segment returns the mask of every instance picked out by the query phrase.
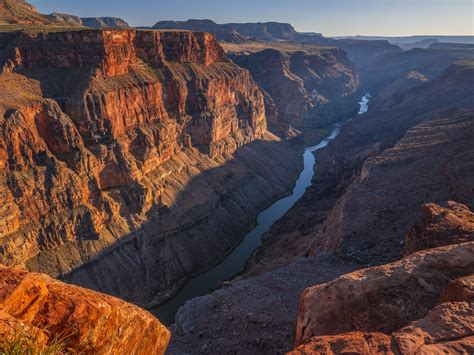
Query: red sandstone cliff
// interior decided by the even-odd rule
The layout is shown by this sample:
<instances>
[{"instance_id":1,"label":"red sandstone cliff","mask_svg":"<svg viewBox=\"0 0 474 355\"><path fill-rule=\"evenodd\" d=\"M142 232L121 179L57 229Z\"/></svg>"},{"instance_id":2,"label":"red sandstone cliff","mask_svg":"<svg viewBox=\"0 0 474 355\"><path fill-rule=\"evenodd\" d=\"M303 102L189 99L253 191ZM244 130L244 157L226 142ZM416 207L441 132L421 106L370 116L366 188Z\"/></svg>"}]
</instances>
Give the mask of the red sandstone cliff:
<instances>
[{"instance_id":1,"label":"red sandstone cliff","mask_svg":"<svg viewBox=\"0 0 474 355\"><path fill-rule=\"evenodd\" d=\"M0 347L7 346L8 342L20 341L19 337L23 337L24 345L34 342L28 336L38 341L37 346L48 346L56 339L64 340L67 352L87 354L137 353L164 354L170 338L170 333L159 321L150 314L143 310L113 297L59 282L45 275L26 272L0 267L0 337L2 341Z\"/></svg>"},{"instance_id":2,"label":"red sandstone cliff","mask_svg":"<svg viewBox=\"0 0 474 355\"><path fill-rule=\"evenodd\" d=\"M0 259L5 264L61 275L93 261L94 266L102 259L111 267L100 267L98 273L107 272L108 282L88 269L78 277L71 275L73 281L143 303L165 299L191 274L211 265L237 243L257 212L277 195L283 193L294 177L293 169L283 169L283 160L297 166L296 153L266 131L264 97L248 72L229 61L213 35L205 33L120 30L38 33L0 33L1 73L0 122L0 193L5 201L0 211ZM249 150L243 147L262 138ZM219 248L213 247L215 239L220 239ZM191 225L203 232L195 235ZM126 257L131 262L122 265ZM122 252L127 254L114 260ZM234 152L236 157L228 163Z\"/></svg>"}]
</instances>

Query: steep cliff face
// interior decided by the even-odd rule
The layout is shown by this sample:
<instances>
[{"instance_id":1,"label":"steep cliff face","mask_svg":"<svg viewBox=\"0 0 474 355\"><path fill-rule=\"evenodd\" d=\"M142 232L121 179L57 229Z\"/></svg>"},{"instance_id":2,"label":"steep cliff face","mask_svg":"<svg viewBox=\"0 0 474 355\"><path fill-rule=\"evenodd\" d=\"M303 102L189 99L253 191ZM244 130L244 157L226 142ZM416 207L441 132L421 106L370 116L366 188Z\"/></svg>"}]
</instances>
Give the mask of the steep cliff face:
<instances>
[{"instance_id":1,"label":"steep cliff face","mask_svg":"<svg viewBox=\"0 0 474 355\"><path fill-rule=\"evenodd\" d=\"M63 341L67 352L104 354L117 353L143 353L164 354L170 338L170 333L159 321L146 311L113 297L59 282L43 274L29 273L0 266L0 284L2 292L0 294L0 336L2 340L0 347L4 351L7 343L34 344L38 347L48 347L58 340Z\"/></svg>"},{"instance_id":2,"label":"steep cliff face","mask_svg":"<svg viewBox=\"0 0 474 355\"><path fill-rule=\"evenodd\" d=\"M230 54L231 58L239 65L248 69L257 82L271 97L277 108L277 113L271 121L271 127L278 131L292 127L304 131L313 128L323 127L336 120L342 114L351 109L348 104L349 98L353 104L353 95L356 91L358 86L358 77L353 65L342 50L334 48L330 49L301 47L301 51L287 51L277 47L249 54Z\"/></svg>"},{"instance_id":3,"label":"steep cliff face","mask_svg":"<svg viewBox=\"0 0 474 355\"><path fill-rule=\"evenodd\" d=\"M472 179L472 166L468 147L474 124L472 111L465 112L459 111L440 114L408 131L405 137L392 148L369 160L363 166L360 179L356 180L338 202L321 229L315 236L310 253L316 253L321 250L339 250L363 263L377 263L398 258L403 253L404 237L408 226L416 222L420 214L420 206L427 201L442 203L448 200L456 200L472 206L474 202L472 191L464 182Z\"/></svg>"},{"instance_id":4,"label":"steep cliff face","mask_svg":"<svg viewBox=\"0 0 474 355\"><path fill-rule=\"evenodd\" d=\"M1 67L0 86L5 94L0 99L0 136L1 194L6 202L2 209L0 245L1 262L61 276L94 260L95 265L102 261L113 269L105 283L98 273L78 270L67 279L143 303L165 300L190 275L211 265L236 245L259 210L288 188L299 165L295 152L266 131L264 96L247 72L229 61L213 35L205 33L120 30L85 31L31 34L21 33L0 34ZM129 256L128 264L114 258L122 252Z\"/></svg>"}]
</instances>

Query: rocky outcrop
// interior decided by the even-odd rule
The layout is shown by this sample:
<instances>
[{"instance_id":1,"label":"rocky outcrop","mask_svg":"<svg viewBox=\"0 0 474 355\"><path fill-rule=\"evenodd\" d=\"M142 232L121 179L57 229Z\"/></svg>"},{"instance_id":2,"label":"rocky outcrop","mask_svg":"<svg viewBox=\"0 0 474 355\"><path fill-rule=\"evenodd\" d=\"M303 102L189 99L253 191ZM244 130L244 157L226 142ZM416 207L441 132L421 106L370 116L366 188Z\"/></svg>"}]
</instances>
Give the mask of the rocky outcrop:
<instances>
[{"instance_id":1,"label":"rocky outcrop","mask_svg":"<svg viewBox=\"0 0 474 355\"><path fill-rule=\"evenodd\" d=\"M437 305L432 309L421 319L414 321L389 335L382 333L371 333L356 331L334 335L325 335L312 337L295 348L290 354L320 354L354 352L352 353L403 354L454 353L470 353L474 348L474 339L472 335L474 331L473 306L474 292L473 274L450 282L442 294Z\"/></svg>"},{"instance_id":2,"label":"rocky outcrop","mask_svg":"<svg viewBox=\"0 0 474 355\"><path fill-rule=\"evenodd\" d=\"M3 263L64 277L69 281L110 293L144 305L163 301L176 291L189 276L211 266L237 245L260 210L289 189L301 163L297 152L266 131L264 96L247 71L229 61L213 35L206 33L121 30L84 30L75 32L25 33L0 34L1 62L0 88L7 94L0 97L0 188L5 205L1 210L0 258Z\"/></svg>"},{"instance_id":3,"label":"rocky outcrop","mask_svg":"<svg viewBox=\"0 0 474 355\"><path fill-rule=\"evenodd\" d=\"M35 335L40 344L46 345L58 338L65 341L66 348L75 353L92 353L99 354L122 353L143 353L164 354L170 338L170 333L159 321L146 311L113 297L74 286L67 285L42 274L28 273L0 266L0 332L3 340L13 337L17 337L21 329L35 331L24 335L26 337Z\"/></svg>"},{"instance_id":4,"label":"rocky outcrop","mask_svg":"<svg viewBox=\"0 0 474 355\"><path fill-rule=\"evenodd\" d=\"M474 215L467 206L449 200L444 207L431 203L422 205L421 222L411 227L405 237L406 253L411 254L417 251L446 245L455 244L471 241L474 241Z\"/></svg>"},{"instance_id":5,"label":"rocky outcrop","mask_svg":"<svg viewBox=\"0 0 474 355\"><path fill-rule=\"evenodd\" d=\"M338 354L347 352L361 354L416 354L453 353L454 354L469 353L474 350L473 324L474 320L473 316L474 312L473 303L463 302L450 302L439 305L432 310L423 318L413 322L390 335L382 333L373 333L353 332L330 336L313 337L288 354L294 355L299 354Z\"/></svg>"},{"instance_id":6,"label":"rocky outcrop","mask_svg":"<svg viewBox=\"0 0 474 355\"><path fill-rule=\"evenodd\" d=\"M130 28L130 25L124 20L120 18L110 17L89 17L87 18L81 18L82 25L93 28Z\"/></svg>"},{"instance_id":7,"label":"rocky outcrop","mask_svg":"<svg viewBox=\"0 0 474 355\"><path fill-rule=\"evenodd\" d=\"M470 275L474 272L474 243L465 243L458 245L450 246L419 252L397 262L382 266L358 271L341 277L329 283L308 289L302 294L296 332L296 344L301 344L312 337L323 335L332 335L353 331L391 333L411 322L424 317L438 302L443 291L451 280ZM447 319L452 306L443 306L427 317ZM462 306L453 305L456 314L467 316L472 313L471 305L467 304ZM458 323L470 325L469 318L464 318L464 322ZM419 323L428 325L432 322L428 319ZM409 334L417 334L412 328Z\"/></svg>"},{"instance_id":8,"label":"rocky outcrop","mask_svg":"<svg viewBox=\"0 0 474 355\"><path fill-rule=\"evenodd\" d=\"M327 49L314 48L308 49L301 47L301 51L286 51L277 47L249 54L231 54L231 58L239 65L249 70L256 81L271 97L277 108L277 113L270 122L270 128L278 132L294 127L301 131L324 127L340 118L341 114L350 111L349 101L353 104L353 98L358 86L358 79L355 69L344 52L337 48Z\"/></svg>"}]
</instances>

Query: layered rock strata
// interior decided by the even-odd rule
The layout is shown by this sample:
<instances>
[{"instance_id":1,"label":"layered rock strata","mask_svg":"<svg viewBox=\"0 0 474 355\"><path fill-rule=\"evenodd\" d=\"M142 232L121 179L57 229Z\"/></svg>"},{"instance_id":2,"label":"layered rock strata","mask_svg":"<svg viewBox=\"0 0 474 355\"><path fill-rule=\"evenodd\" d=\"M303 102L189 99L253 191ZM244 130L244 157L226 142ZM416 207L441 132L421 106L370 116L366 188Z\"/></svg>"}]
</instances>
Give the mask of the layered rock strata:
<instances>
[{"instance_id":1,"label":"layered rock strata","mask_svg":"<svg viewBox=\"0 0 474 355\"><path fill-rule=\"evenodd\" d=\"M0 347L7 346L8 341L21 343L47 347L55 341L61 341L68 352L91 354L130 353L143 353L164 354L170 338L170 333L157 319L147 312L135 306L126 303L116 298L78 287L64 284L42 274L31 273L0 267L0 336L2 340Z\"/></svg>"},{"instance_id":2,"label":"layered rock strata","mask_svg":"<svg viewBox=\"0 0 474 355\"><path fill-rule=\"evenodd\" d=\"M249 54L231 54L231 58L239 65L249 70L256 81L271 97L276 106L277 112L274 120L270 120L270 127L281 131L286 127L291 126L304 132L305 130L324 127L340 119L341 115L351 111L347 101L354 103L354 95L358 86L358 78L353 64L347 57L344 51L336 48L328 49L320 48L306 49L302 47L300 51L286 51L277 47ZM342 108L346 104L346 109Z\"/></svg>"},{"instance_id":3,"label":"layered rock strata","mask_svg":"<svg viewBox=\"0 0 474 355\"><path fill-rule=\"evenodd\" d=\"M297 153L266 131L264 96L247 72L229 61L213 35L183 31L83 30L74 32L0 33L1 75L0 120L0 192L5 202L1 210L0 258L3 263L57 276L63 275L67 280L144 304L152 304L166 299L191 275L212 265L237 245L256 215L277 196L284 194L294 179L300 165Z\"/></svg>"}]
</instances>

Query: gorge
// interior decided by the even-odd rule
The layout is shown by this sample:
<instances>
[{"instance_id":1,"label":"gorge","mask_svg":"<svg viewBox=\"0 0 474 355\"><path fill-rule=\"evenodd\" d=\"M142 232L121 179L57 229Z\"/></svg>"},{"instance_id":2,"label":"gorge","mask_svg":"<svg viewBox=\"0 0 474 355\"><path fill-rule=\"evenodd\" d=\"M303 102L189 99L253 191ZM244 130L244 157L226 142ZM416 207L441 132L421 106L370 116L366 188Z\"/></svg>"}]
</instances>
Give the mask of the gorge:
<instances>
[{"instance_id":1,"label":"gorge","mask_svg":"<svg viewBox=\"0 0 474 355\"><path fill-rule=\"evenodd\" d=\"M150 311L166 324L170 324L174 322L175 313L186 301L196 297L205 295L211 290L218 288L223 282L232 278L242 272L246 263L252 254L261 244L261 238L263 234L267 232L274 223L279 219L302 197L306 190L311 184L314 174L314 168L316 161L314 154L319 150L325 148L330 142L336 138L340 131L341 127L341 122L334 125L329 136L318 144L304 149L303 159L304 165L303 170L295 184L291 195L284 198L276 202L258 215L256 227L246 234L242 243L233 251L218 265L212 269L190 280L177 295L163 305ZM367 112L370 99L370 94L366 94L361 98L359 115Z\"/></svg>"},{"instance_id":2,"label":"gorge","mask_svg":"<svg viewBox=\"0 0 474 355\"><path fill-rule=\"evenodd\" d=\"M0 309L0 353L11 353L16 346L30 353L145 354L379 354L473 353L474 161L474 46L469 44L427 40L398 47L389 39L330 38L318 33L299 32L290 24L273 22L219 24L211 20L159 21L152 27L132 27L123 19L88 13L84 18L57 11L45 16L24 0L0 0Z\"/></svg>"}]
</instances>

